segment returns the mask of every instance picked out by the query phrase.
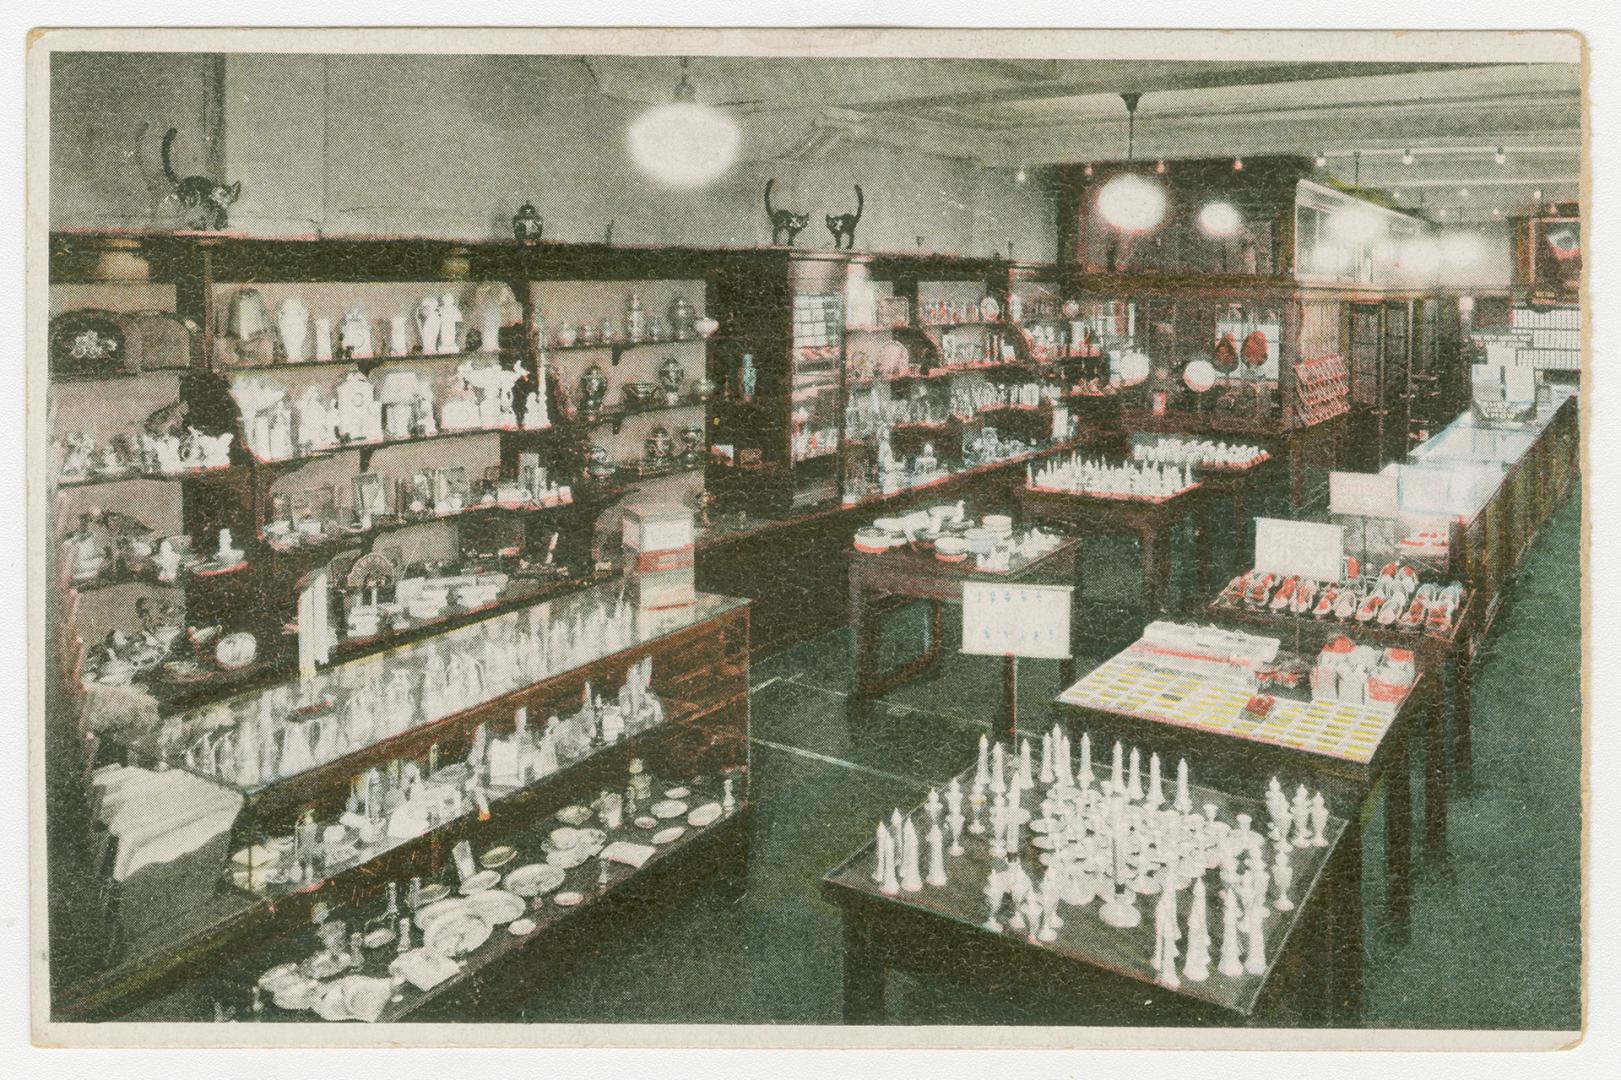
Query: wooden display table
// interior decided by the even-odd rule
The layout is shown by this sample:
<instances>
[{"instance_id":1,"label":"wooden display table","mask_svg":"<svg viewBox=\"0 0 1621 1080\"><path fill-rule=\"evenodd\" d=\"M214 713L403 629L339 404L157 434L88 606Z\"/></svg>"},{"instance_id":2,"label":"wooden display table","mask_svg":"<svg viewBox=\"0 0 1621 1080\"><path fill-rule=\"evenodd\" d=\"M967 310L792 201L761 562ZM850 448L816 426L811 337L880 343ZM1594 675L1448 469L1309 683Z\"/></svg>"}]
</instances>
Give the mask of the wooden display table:
<instances>
[{"instance_id":1,"label":"wooden display table","mask_svg":"<svg viewBox=\"0 0 1621 1080\"><path fill-rule=\"evenodd\" d=\"M1007 572L976 571L972 559L961 563L945 563L930 553L901 548L880 554L849 552L849 623L851 627L854 677L853 706L859 707L922 675L940 660L944 635L944 606L961 603L964 582L989 582L1013 584L1045 583L1075 586L1070 609L1072 651L1081 634L1080 542L1072 539L1062 541L1054 550L1034 559L1015 559ZM927 600L930 604L928 644L921 655L885 673L878 670L883 614L895 605L913 600ZM1074 659L1060 662L1060 680L1066 686L1074 677ZM1004 662L1004 682L1013 677L1011 657ZM1012 716L1003 725L1011 731ZM1004 693L1005 704L1014 696Z\"/></svg>"},{"instance_id":2,"label":"wooden display table","mask_svg":"<svg viewBox=\"0 0 1621 1080\"><path fill-rule=\"evenodd\" d=\"M989 852L988 837L963 834L964 855L946 858L947 884L884 896L873 879L876 845L871 842L822 877L823 895L841 911L844 930L844 1023L876 1024L885 1022L885 977L890 968L925 974L1011 999L1042 1013L1084 1002L1088 1010L1109 1009L1101 1023L1188 1024L1323 1024L1331 1018L1351 1020L1360 999L1361 965L1344 963L1350 953L1340 938L1351 936L1360 950L1359 880L1345 844L1352 828L1333 817L1325 831L1328 847L1295 849L1292 911L1271 914L1266 924L1266 971L1258 975L1224 976L1214 969L1221 938L1220 884L1209 889L1212 948L1211 975L1203 982L1184 981L1174 990L1157 983L1153 967L1155 895L1137 899L1142 920L1135 928L1119 929L1103 922L1093 903L1059 908L1064 923L1055 942L1032 941L1027 930L987 930L984 890L989 872L1003 863ZM1264 825L1267 813L1261 802L1195 786L1189 788L1194 805L1216 804L1223 822L1242 812ZM1024 863L1039 883L1041 870L1027 829ZM1179 896L1178 926L1185 929L1191 892ZM960 777L966 792L973 780L972 768Z\"/></svg>"},{"instance_id":3,"label":"wooden display table","mask_svg":"<svg viewBox=\"0 0 1621 1080\"><path fill-rule=\"evenodd\" d=\"M1419 666L1433 672L1438 693L1450 676L1453 745L1450 763L1443 750L1444 735L1438 718L1427 735L1426 762L1428 782L1449 785L1452 772L1467 778L1472 767L1471 694L1473 661L1477 639L1475 634L1476 594L1467 590L1447 635L1366 624L1253 609L1241 604L1230 608L1211 603L1203 613L1213 621L1250 626L1280 638L1289 650L1298 653L1318 648L1341 633L1363 643L1411 649ZM1426 846L1445 846L1445 801L1440 802L1440 813L1427 818Z\"/></svg>"},{"instance_id":4,"label":"wooden display table","mask_svg":"<svg viewBox=\"0 0 1621 1080\"><path fill-rule=\"evenodd\" d=\"M1287 461L1290 478L1290 505L1298 509L1304 501L1304 472L1306 464L1316 464L1331 469L1337 467L1348 427L1348 417L1344 413L1304 427L1284 427L1281 423L1250 416L1205 412L1172 411L1156 416L1149 409L1122 410L1119 422L1127 432L1183 434L1212 438L1243 438L1261 440L1278 449Z\"/></svg>"},{"instance_id":5,"label":"wooden display table","mask_svg":"<svg viewBox=\"0 0 1621 1080\"><path fill-rule=\"evenodd\" d=\"M1095 746L1106 746L1118 739L1159 752L1164 760L1184 755L1205 769L1263 789L1273 775L1292 789L1297 782L1321 789L1333 808L1355 806L1344 841L1358 883L1362 864L1362 824L1381 792L1385 801L1387 908L1392 922L1404 929L1410 913L1411 829L1409 742L1415 726L1427 725L1430 752L1439 755L1440 699L1433 672L1420 668L1412 688L1393 716L1385 720L1331 707L1277 712L1261 721L1241 713L1247 693L1180 673L1156 679L1151 668L1140 672L1129 649L1101 665L1059 696L1073 730L1089 731ZM1360 885L1347 889L1347 905L1356 897L1357 914L1340 937L1344 965L1361 963ZM1426 812L1431 828L1445 832L1446 787L1432 778L1426 786ZM1196 717L1203 699L1221 699L1222 708L1201 722ZM1135 701L1131 707L1104 704L1117 699Z\"/></svg>"},{"instance_id":6,"label":"wooden display table","mask_svg":"<svg viewBox=\"0 0 1621 1080\"><path fill-rule=\"evenodd\" d=\"M1197 582L1201 595L1209 592L1210 550L1208 493L1202 484L1159 502L1038 490L1025 486L1018 495L1019 520L1022 525L1037 524L1081 534L1089 532L1128 532L1137 535L1141 552L1144 599L1149 612L1157 613L1166 610L1174 528L1184 517L1192 517L1195 541Z\"/></svg>"}]
</instances>

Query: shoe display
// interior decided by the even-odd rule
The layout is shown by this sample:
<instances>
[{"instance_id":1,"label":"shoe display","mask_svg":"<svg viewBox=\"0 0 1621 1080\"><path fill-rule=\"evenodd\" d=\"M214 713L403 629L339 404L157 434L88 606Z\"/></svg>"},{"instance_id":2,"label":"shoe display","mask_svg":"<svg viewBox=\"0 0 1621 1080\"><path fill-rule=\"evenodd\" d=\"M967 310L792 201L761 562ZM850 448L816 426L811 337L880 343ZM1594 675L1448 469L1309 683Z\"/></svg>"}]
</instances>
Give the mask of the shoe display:
<instances>
[{"instance_id":1,"label":"shoe display","mask_svg":"<svg viewBox=\"0 0 1621 1080\"><path fill-rule=\"evenodd\" d=\"M1276 579L1275 575L1267 573L1252 584L1246 596L1246 602L1252 607L1261 607L1265 606Z\"/></svg>"},{"instance_id":2,"label":"shoe display","mask_svg":"<svg viewBox=\"0 0 1621 1080\"><path fill-rule=\"evenodd\" d=\"M1211 603L1212 608L1231 608L1243 603L1248 609L1370 624L1405 632L1450 635L1466 594L1463 583L1426 580L1419 569L1396 560L1383 564L1376 574L1324 582L1295 575L1266 574L1252 568L1232 578ZM1361 565L1355 557L1346 558L1347 569L1359 569Z\"/></svg>"},{"instance_id":3,"label":"shoe display","mask_svg":"<svg viewBox=\"0 0 1621 1080\"><path fill-rule=\"evenodd\" d=\"M1217 596L1216 604L1225 607L1231 607L1242 601L1251 583L1251 572L1246 572L1233 578L1222 592Z\"/></svg>"}]
</instances>

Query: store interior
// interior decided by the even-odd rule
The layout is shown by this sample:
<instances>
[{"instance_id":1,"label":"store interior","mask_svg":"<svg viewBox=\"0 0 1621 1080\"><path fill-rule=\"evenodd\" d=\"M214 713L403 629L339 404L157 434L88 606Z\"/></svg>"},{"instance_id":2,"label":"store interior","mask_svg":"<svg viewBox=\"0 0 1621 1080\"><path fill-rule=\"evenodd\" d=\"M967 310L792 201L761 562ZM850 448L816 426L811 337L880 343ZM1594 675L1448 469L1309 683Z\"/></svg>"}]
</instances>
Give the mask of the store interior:
<instances>
[{"instance_id":1,"label":"store interior","mask_svg":"<svg viewBox=\"0 0 1621 1080\"><path fill-rule=\"evenodd\" d=\"M45 756L51 1017L66 1022L905 1024L1577 1029L1581 1022L1582 629L1580 77L1575 65L601 56L56 53L51 61Z\"/></svg>"}]
</instances>

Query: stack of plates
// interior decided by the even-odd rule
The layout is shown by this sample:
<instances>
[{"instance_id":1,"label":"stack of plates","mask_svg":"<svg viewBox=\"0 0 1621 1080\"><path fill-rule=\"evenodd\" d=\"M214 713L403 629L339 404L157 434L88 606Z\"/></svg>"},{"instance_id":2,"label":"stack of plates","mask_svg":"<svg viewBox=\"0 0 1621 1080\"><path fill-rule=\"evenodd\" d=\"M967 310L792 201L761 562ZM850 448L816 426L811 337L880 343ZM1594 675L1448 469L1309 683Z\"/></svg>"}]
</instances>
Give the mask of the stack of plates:
<instances>
[{"instance_id":1,"label":"stack of plates","mask_svg":"<svg viewBox=\"0 0 1621 1080\"><path fill-rule=\"evenodd\" d=\"M489 938L492 928L491 923L468 910L462 910L434 920L424 929L424 948L443 956L452 957L466 954L481 945Z\"/></svg>"},{"instance_id":2,"label":"stack of plates","mask_svg":"<svg viewBox=\"0 0 1621 1080\"><path fill-rule=\"evenodd\" d=\"M565 871L558 866L542 863L532 863L517 868L507 874L505 881L505 889L519 897L535 897L551 891L561 885L565 878Z\"/></svg>"},{"instance_id":3,"label":"stack of plates","mask_svg":"<svg viewBox=\"0 0 1621 1080\"><path fill-rule=\"evenodd\" d=\"M510 892L492 889L479 893L468 899L468 911L494 926L503 925L521 916L525 909L525 900Z\"/></svg>"}]
</instances>

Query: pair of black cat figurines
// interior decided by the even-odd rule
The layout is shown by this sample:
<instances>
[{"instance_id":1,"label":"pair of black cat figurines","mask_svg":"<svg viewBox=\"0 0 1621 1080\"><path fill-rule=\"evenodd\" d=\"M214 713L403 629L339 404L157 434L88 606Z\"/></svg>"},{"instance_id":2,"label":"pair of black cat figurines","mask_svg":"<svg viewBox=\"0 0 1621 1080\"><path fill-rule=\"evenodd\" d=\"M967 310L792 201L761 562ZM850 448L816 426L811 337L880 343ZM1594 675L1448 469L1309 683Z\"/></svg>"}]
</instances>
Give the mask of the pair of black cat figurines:
<instances>
[{"instance_id":1,"label":"pair of black cat figurines","mask_svg":"<svg viewBox=\"0 0 1621 1080\"><path fill-rule=\"evenodd\" d=\"M765 209L772 228L772 244L793 245L798 234L809 225L810 214L773 207L771 195L775 179L767 179L764 195ZM833 239L835 249L844 248L854 249L855 229L860 221L864 205L864 195L860 185L854 185L857 204L855 213L831 214L825 215L825 224Z\"/></svg>"}]
</instances>

